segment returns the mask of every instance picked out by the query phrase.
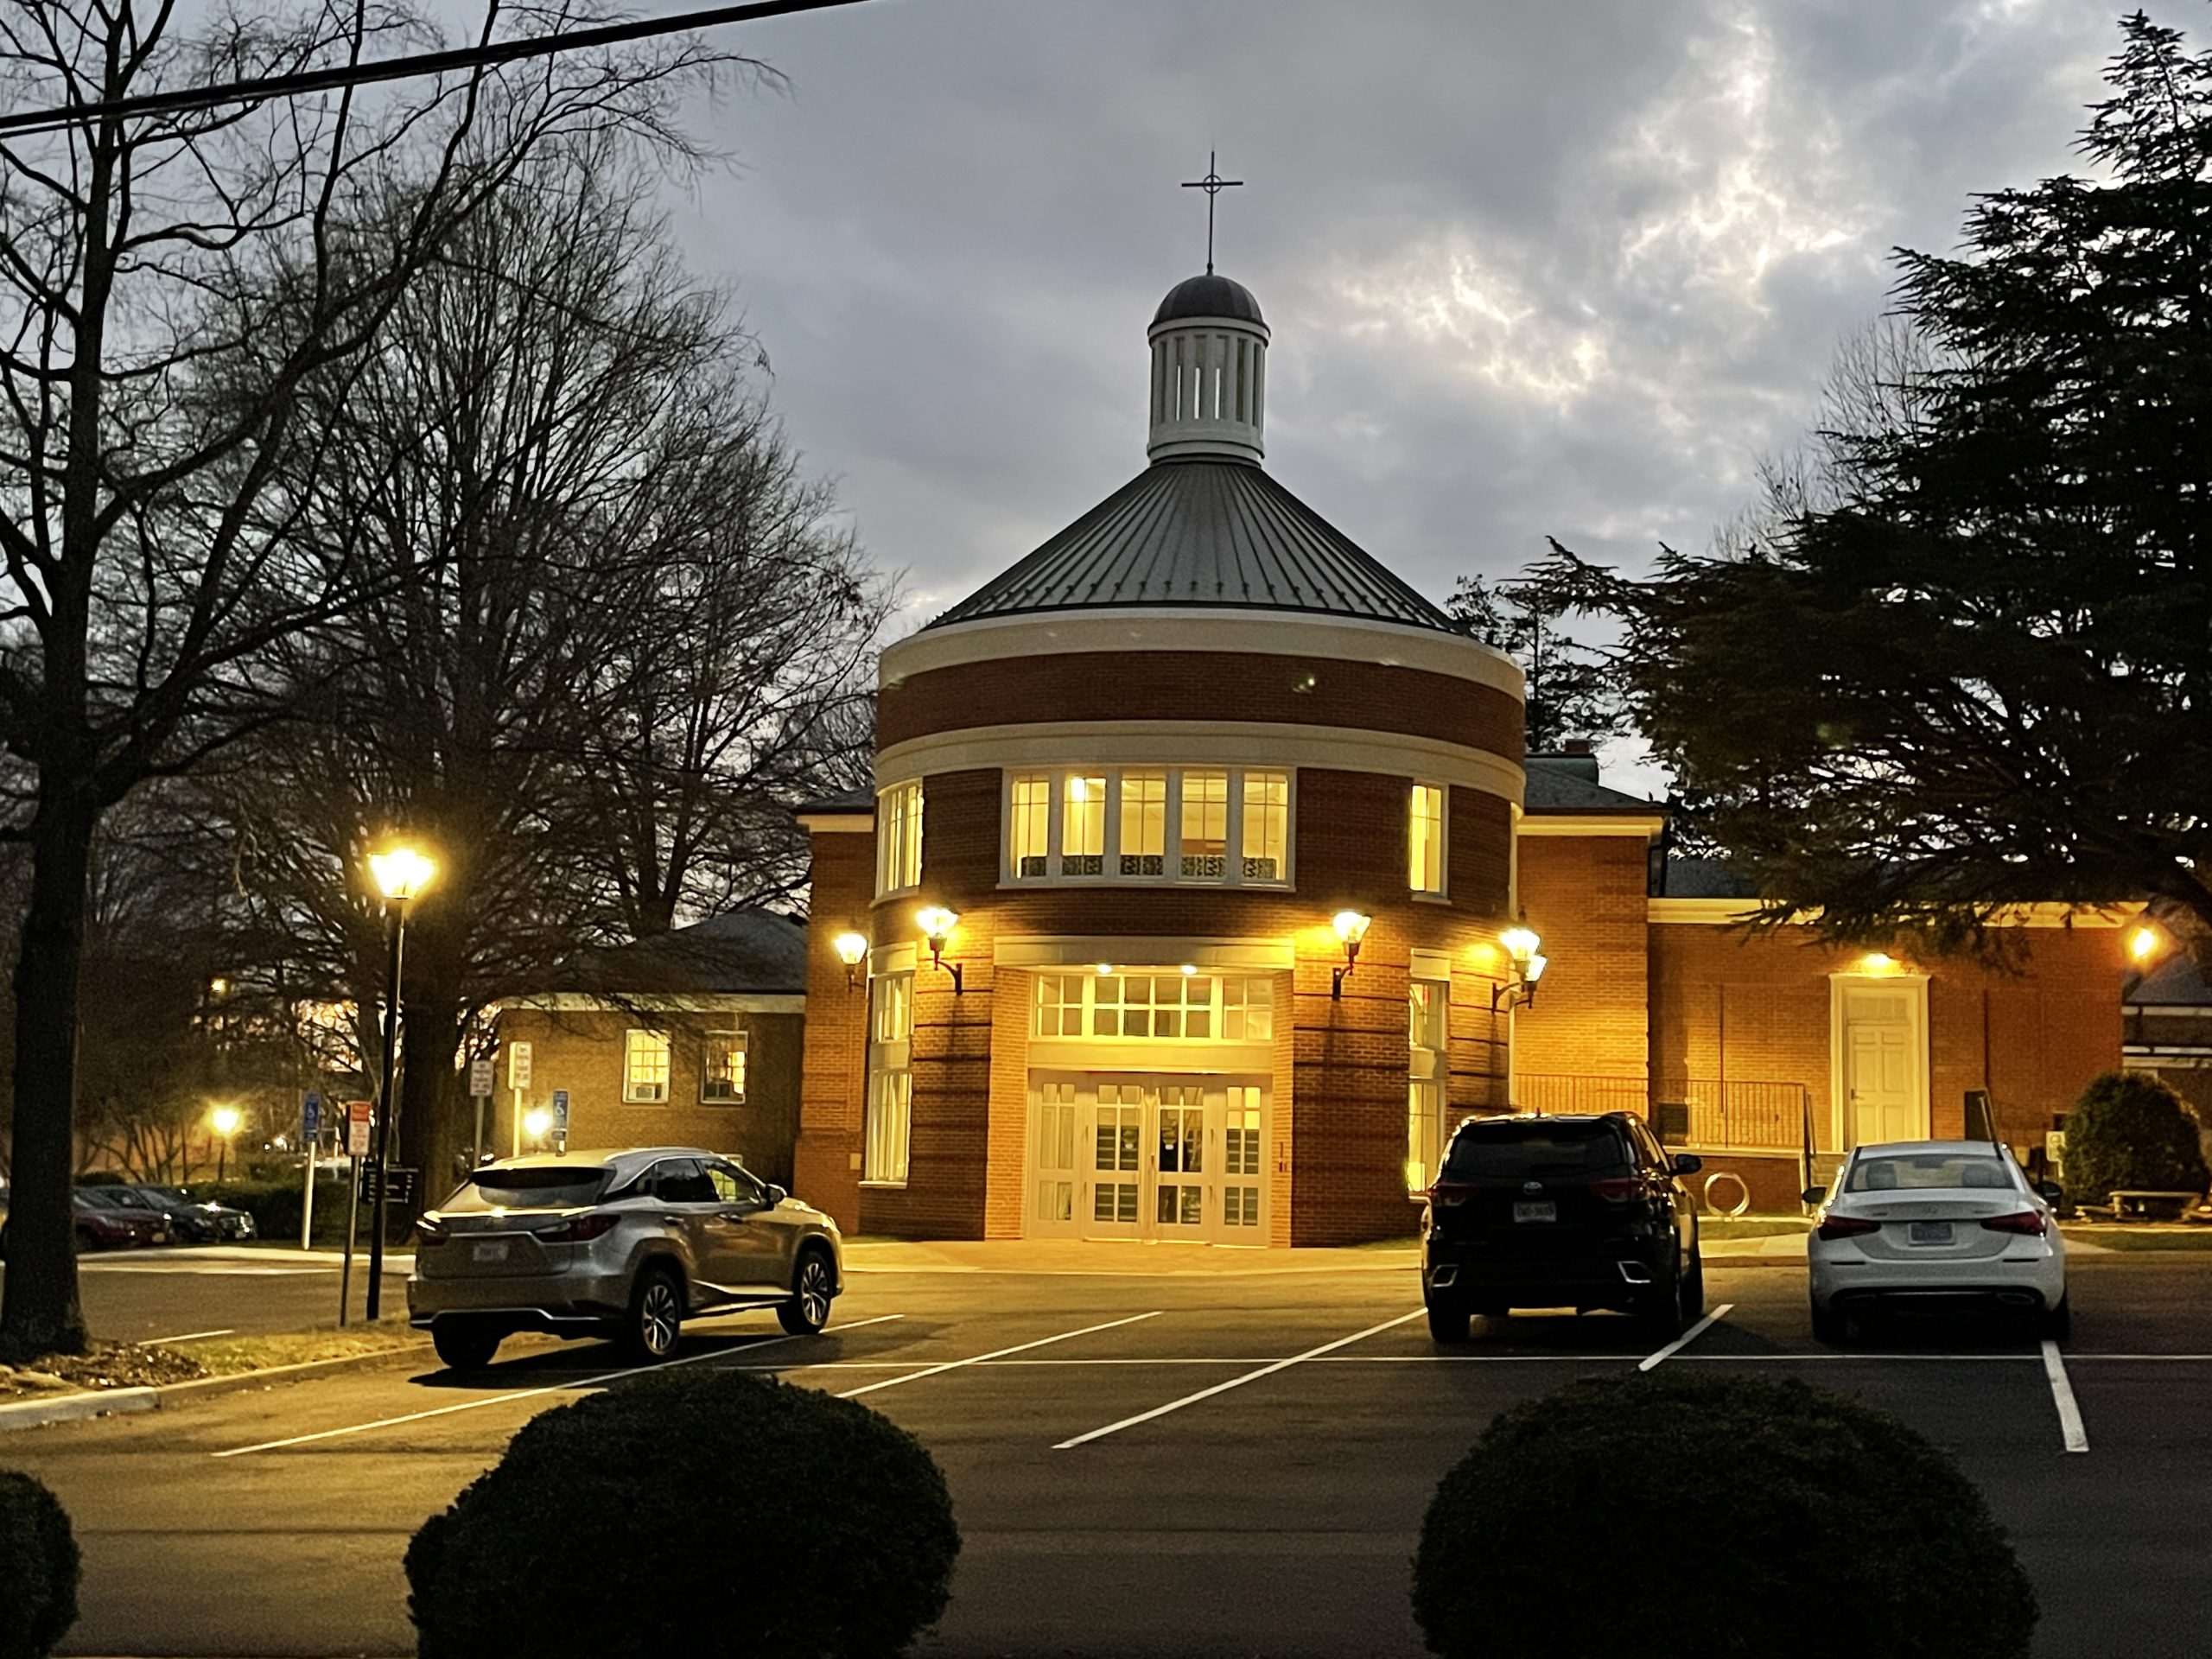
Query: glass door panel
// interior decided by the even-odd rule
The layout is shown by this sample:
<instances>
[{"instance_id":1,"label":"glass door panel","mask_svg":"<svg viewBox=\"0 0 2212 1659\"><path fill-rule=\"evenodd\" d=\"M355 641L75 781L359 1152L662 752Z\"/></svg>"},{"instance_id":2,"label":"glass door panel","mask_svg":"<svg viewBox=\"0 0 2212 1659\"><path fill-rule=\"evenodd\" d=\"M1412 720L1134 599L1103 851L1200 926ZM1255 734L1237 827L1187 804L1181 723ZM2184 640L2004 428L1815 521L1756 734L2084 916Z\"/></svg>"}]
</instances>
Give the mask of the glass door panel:
<instances>
[{"instance_id":1,"label":"glass door panel","mask_svg":"<svg viewBox=\"0 0 2212 1659\"><path fill-rule=\"evenodd\" d=\"M1205 1114L1201 1090L1198 1085L1167 1085L1159 1090L1156 1113L1156 1190L1154 1216L1160 1236L1169 1236L1202 1232L1208 1220Z\"/></svg>"},{"instance_id":2,"label":"glass door panel","mask_svg":"<svg viewBox=\"0 0 2212 1659\"><path fill-rule=\"evenodd\" d=\"M1076 1196L1080 1184L1077 1166L1077 1087L1072 1078L1042 1082L1036 1092L1033 1130L1032 1210L1029 1231L1033 1236L1077 1232Z\"/></svg>"},{"instance_id":3,"label":"glass door panel","mask_svg":"<svg viewBox=\"0 0 2212 1659\"><path fill-rule=\"evenodd\" d=\"M1262 1089L1256 1085L1230 1084L1224 1092L1223 1177L1223 1236L1231 1238L1248 1237L1256 1240L1259 1232L1262 1119Z\"/></svg>"},{"instance_id":4,"label":"glass door panel","mask_svg":"<svg viewBox=\"0 0 2212 1659\"><path fill-rule=\"evenodd\" d=\"M1135 1232L1141 1216L1141 1190L1144 1176L1142 1151L1146 1115L1142 1088L1133 1084L1099 1083L1093 1119L1090 1230L1096 1232Z\"/></svg>"}]
</instances>

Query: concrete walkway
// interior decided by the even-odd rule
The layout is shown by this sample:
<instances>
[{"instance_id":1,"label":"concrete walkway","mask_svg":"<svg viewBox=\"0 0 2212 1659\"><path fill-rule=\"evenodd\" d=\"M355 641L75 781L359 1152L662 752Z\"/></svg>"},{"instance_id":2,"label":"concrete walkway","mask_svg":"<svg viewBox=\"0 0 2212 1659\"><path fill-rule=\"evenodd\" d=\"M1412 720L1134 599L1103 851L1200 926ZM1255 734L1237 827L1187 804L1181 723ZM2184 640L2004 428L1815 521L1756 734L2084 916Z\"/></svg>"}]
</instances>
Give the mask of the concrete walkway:
<instances>
[{"instance_id":1,"label":"concrete walkway","mask_svg":"<svg viewBox=\"0 0 2212 1659\"><path fill-rule=\"evenodd\" d=\"M1416 1268L1420 1254L1414 1243L1344 1249L1274 1249L1143 1241L1020 1240L918 1242L862 1237L845 1241L845 1261L849 1272L947 1274L998 1274L1077 1275L1257 1277L1314 1274L1405 1274Z\"/></svg>"}]
</instances>

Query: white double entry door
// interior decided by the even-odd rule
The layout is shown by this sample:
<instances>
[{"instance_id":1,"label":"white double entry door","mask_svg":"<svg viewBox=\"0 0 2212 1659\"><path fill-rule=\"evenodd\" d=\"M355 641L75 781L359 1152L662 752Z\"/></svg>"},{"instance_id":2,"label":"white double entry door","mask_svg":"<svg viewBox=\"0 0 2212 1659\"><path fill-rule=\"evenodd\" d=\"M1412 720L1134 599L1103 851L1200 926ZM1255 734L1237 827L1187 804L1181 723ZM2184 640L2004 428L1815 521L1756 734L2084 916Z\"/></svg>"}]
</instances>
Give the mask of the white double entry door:
<instances>
[{"instance_id":1,"label":"white double entry door","mask_svg":"<svg viewBox=\"0 0 2212 1659\"><path fill-rule=\"evenodd\" d=\"M1265 1079L1161 1074L1032 1072L1030 1090L1029 1236L1131 1237L1263 1243L1262 1213L1268 1086Z\"/></svg>"}]
</instances>

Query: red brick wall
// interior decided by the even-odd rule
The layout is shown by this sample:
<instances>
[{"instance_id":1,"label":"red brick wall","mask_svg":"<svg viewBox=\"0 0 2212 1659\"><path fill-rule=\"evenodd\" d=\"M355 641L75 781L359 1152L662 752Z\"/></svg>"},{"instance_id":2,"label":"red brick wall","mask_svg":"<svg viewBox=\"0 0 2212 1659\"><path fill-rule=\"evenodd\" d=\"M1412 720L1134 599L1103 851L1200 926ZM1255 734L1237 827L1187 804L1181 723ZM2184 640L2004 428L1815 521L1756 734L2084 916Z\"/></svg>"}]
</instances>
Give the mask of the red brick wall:
<instances>
[{"instance_id":1,"label":"red brick wall","mask_svg":"<svg viewBox=\"0 0 2212 1659\"><path fill-rule=\"evenodd\" d=\"M1049 719L1071 721L1187 720L1199 709L1208 723L1240 721L1299 723L1433 737L1519 760L1522 753L1522 705L1508 693L1456 677L1406 667L1329 658L1252 653L1142 652L1143 672L1131 674L1128 652L1084 652L1020 657L931 670L883 685L878 696L877 742L884 749L921 735L979 726Z\"/></svg>"},{"instance_id":2,"label":"red brick wall","mask_svg":"<svg viewBox=\"0 0 2212 1659\"><path fill-rule=\"evenodd\" d=\"M1516 1074L1565 1074L1643 1080L1649 1059L1650 993L1648 944L1648 844L1641 836L1523 836L1519 849L1521 915L1541 938L1548 962L1534 1003L1512 1016Z\"/></svg>"},{"instance_id":3,"label":"red brick wall","mask_svg":"<svg viewBox=\"0 0 2212 1659\"><path fill-rule=\"evenodd\" d=\"M835 953L834 938L849 926L865 928L874 888L874 833L815 832L811 837L811 893L800 1131L795 1150L793 1190L799 1197L831 1214L847 1231L861 1226L859 1177L865 1094L868 997L864 978L857 988L849 986L847 970Z\"/></svg>"}]
</instances>

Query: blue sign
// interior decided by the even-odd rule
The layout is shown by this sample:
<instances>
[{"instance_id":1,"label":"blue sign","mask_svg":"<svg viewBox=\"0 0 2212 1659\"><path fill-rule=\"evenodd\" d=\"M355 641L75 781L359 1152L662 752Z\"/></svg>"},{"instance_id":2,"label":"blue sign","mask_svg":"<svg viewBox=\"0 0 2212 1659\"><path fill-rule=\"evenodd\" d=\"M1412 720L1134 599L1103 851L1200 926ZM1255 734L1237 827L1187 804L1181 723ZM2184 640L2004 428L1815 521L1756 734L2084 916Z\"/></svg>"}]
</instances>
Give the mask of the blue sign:
<instances>
[{"instance_id":1,"label":"blue sign","mask_svg":"<svg viewBox=\"0 0 2212 1659\"><path fill-rule=\"evenodd\" d=\"M319 1133L322 1100L319 1093L311 1091L305 1095L302 1109L302 1139L308 1141L315 1140Z\"/></svg>"},{"instance_id":2,"label":"blue sign","mask_svg":"<svg viewBox=\"0 0 2212 1659\"><path fill-rule=\"evenodd\" d=\"M556 1090L552 1092L553 1127L556 1132L565 1135L569 1125L569 1091L563 1090Z\"/></svg>"}]
</instances>

